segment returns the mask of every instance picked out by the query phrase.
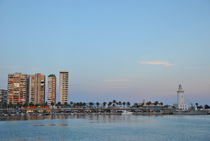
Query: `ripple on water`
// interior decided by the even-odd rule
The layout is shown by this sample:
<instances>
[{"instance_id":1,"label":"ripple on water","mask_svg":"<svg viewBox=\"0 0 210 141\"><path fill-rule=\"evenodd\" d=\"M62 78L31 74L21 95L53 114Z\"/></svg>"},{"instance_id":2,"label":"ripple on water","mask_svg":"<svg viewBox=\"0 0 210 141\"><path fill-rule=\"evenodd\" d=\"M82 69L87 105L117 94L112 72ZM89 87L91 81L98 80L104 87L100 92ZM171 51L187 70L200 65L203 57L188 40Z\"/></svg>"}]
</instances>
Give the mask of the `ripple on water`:
<instances>
[{"instance_id":1,"label":"ripple on water","mask_svg":"<svg viewBox=\"0 0 210 141\"><path fill-rule=\"evenodd\" d=\"M60 127L71 126L68 124L36 124L31 126L43 126L56 127Z\"/></svg>"}]
</instances>

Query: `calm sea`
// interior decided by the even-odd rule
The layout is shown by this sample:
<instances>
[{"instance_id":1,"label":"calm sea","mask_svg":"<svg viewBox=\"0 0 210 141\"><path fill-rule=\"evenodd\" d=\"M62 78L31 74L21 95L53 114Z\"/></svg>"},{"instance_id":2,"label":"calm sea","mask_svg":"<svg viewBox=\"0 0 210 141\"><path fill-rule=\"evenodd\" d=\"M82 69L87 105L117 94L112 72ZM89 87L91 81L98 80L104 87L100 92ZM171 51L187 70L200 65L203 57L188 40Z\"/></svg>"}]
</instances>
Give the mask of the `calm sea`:
<instances>
[{"instance_id":1,"label":"calm sea","mask_svg":"<svg viewBox=\"0 0 210 141\"><path fill-rule=\"evenodd\" d=\"M132 116L127 115L123 116L119 115L108 115L104 116L100 115L88 115L84 116L80 115L74 116L58 116L54 117L48 116L44 118L42 117L36 117L26 120L0 121L0 141L210 141L210 116Z\"/></svg>"}]
</instances>

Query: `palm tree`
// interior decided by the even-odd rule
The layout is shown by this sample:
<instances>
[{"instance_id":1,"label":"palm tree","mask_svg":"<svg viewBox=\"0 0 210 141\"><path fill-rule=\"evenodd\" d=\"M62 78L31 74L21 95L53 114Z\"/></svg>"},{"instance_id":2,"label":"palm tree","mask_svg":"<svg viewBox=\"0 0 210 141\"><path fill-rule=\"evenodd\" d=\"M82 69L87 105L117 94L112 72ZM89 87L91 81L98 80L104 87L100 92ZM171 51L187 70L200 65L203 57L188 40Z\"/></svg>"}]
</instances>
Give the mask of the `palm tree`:
<instances>
[{"instance_id":1,"label":"palm tree","mask_svg":"<svg viewBox=\"0 0 210 141\"><path fill-rule=\"evenodd\" d=\"M35 105L31 102L30 101L29 106L33 106Z\"/></svg>"},{"instance_id":2,"label":"palm tree","mask_svg":"<svg viewBox=\"0 0 210 141\"><path fill-rule=\"evenodd\" d=\"M13 104L11 102L8 104L8 108L13 108Z\"/></svg>"},{"instance_id":3,"label":"palm tree","mask_svg":"<svg viewBox=\"0 0 210 141\"><path fill-rule=\"evenodd\" d=\"M120 107L122 104L122 102L120 101L118 103Z\"/></svg>"},{"instance_id":4,"label":"palm tree","mask_svg":"<svg viewBox=\"0 0 210 141\"><path fill-rule=\"evenodd\" d=\"M203 109L203 106L201 105L196 108L200 109Z\"/></svg>"},{"instance_id":5,"label":"palm tree","mask_svg":"<svg viewBox=\"0 0 210 141\"><path fill-rule=\"evenodd\" d=\"M39 104L35 104L36 107L41 106Z\"/></svg>"},{"instance_id":6,"label":"palm tree","mask_svg":"<svg viewBox=\"0 0 210 141\"><path fill-rule=\"evenodd\" d=\"M29 104L28 103L24 103L23 106L23 107L27 107Z\"/></svg>"},{"instance_id":7,"label":"palm tree","mask_svg":"<svg viewBox=\"0 0 210 141\"><path fill-rule=\"evenodd\" d=\"M92 108L94 104L93 102L89 102L89 107L91 107Z\"/></svg>"},{"instance_id":8,"label":"palm tree","mask_svg":"<svg viewBox=\"0 0 210 141\"><path fill-rule=\"evenodd\" d=\"M130 107L130 102L127 102L127 107Z\"/></svg>"},{"instance_id":9,"label":"palm tree","mask_svg":"<svg viewBox=\"0 0 210 141\"><path fill-rule=\"evenodd\" d=\"M16 108L20 108L21 104L18 102L16 106Z\"/></svg>"},{"instance_id":10,"label":"palm tree","mask_svg":"<svg viewBox=\"0 0 210 141\"><path fill-rule=\"evenodd\" d=\"M74 109L77 105L77 103L73 103L72 107L73 106Z\"/></svg>"},{"instance_id":11,"label":"palm tree","mask_svg":"<svg viewBox=\"0 0 210 141\"><path fill-rule=\"evenodd\" d=\"M160 102L156 101L155 100L154 105L158 105L159 103Z\"/></svg>"},{"instance_id":12,"label":"palm tree","mask_svg":"<svg viewBox=\"0 0 210 141\"><path fill-rule=\"evenodd\" d=\"M75 107L78 108L79 106L79 102L76 102Z\"/></svg>"},{"instance_id":13,"label":"palm tree","mask_svg":"<svg viewBox=\"0 0 210 141\"><path fill-rule=\"evenodd\" d=\"M197 108L199 104L197 103L195 103L195 104Z\"/></svg>"},{"instance_id":14,"label":"palm tree","mask_svg":"<svg viewBox=\"0 0 210 141\"><path fill-rule=\"evenodd\" d=\"M124 106L125 108L126 102L121 103L123 104L123 108Z\"/></svg>"},{"instance_id":15,"label":"palm tree","mask_svg":"<svg viewBox=\"0 0 210 141\"><path fill-rule=\"evenodd\" d=\"M61 102L59 102L55 105L60 106L61 104Z\"/></svg>"},{"instance_id":16,"label":"palm tree","mask_svg":"<svg viewBox=\"0 0 210 141\"><path fill-rule=\"evenodd\" d=\"M45 101L44 106L47 106L48 104L48 102L46 102Z\"/></svg>"},{"instance_id":17,"label":"palm tree","mask_svg":"<svg viewBox=\"0 0 210 141\"><path fill-rule=\"evenodd\" d=\"M68 104L68 102L65 102L64 105L67 106Z\"/></svg>"},{"instance_id":18,"label":"palm tree","mask_svg":"<svg viewBox=\"0 0 210 141\"><path fill-rule=\"evenodd\" d=\"M73 107L74 103L74 102L71 101L70 103L70 107Z\"/></svg>"},{"instance_id":19,"label":"palm tree","mask_svg":"<svg viewBox=\"0 0 210 141\"><path fill-rule=\"evenodd\" d=\"M84 107L86 107L86 103L84 101L83 106Z\"/></svg>"},{"instance_id":20,"label":"palm tree","mask_svg":"<svg viewBox=\"0 0 210 141\"><path fill-rule=\"evenodd\" d=\"M83 106L83 102L79 102L79 107L82 107Z\"/></svg>"},{"instance_id":21,"label":"palm tree","mask_svg":"<svg viewBox=\"0 0 210 141\"><path fill-rule=\"evenodd\" d=\"M116 100L113 100L113 104L116 103Z\"/></svg>"},{"instance_id":22,"label":"palm tree","mask_svg":"<svg viewBox=\"0 0 210 141\"><path fill-rule=\"evenodd\" d=\"M107 103L105 102L103 102L103 105L104 109Z\"/></svg>"},{"instance_id":23,"label":"palm tree","mask_svg":"<svg viewBox=\"0 0 210 141\"><path fill-rule=\"evenodd\" d=\"M119 102L116 102L117 107L119 104Z\"/></svg>"},{"instance_id":24,"label":"palm tree","mask_svg":"<svg viewBox=\"0 0 210 141\"><path fill-rule=\"evenodd\" d=\"M153 102L149 101L145 104L147 105L151 105L152 103Z\"/></svg>"},{"instance_id":25,"label":"palm tree","mask_svg":"<svg viewBox=\"0 0 210 141\"><path fill-rule=\"evenodd\" d=\"M205 110L206 109L209 109L210 107L210 106L206 104L207 105L204 105Z\"/></svg>"},{"instance_id":26,"label":"palm tree","mask_svg":"<svg viewBox=\"0 0 210 141\"><path fill-rule=\"evenodd\" d=\"M139 108L138 103L134 103L133 107L134 106L136 108L138 108L138 106Z\"/></svg>"},{"instance_id":27,"label":"palm tree","mask_svg":"<svg viewBox=\"0 0 210 141\"><path fill-rule=\"evenodd\" d=\"M5 102L2 103L2 108L6 108L7 107L7 103Z\"/></svg>"},{"instance_id":28,"label":"palm tree","mask_svg":"<svg viewBox=\"0 0 210 141\"><path fill-rule=\"evenodd\" d=\"M96 102L97 108L99 107L100 103L98 102Z\"/></svg>"},{"instance_id":29,"label":"palm tree","mask_svg":"<svg viewBox=\"0 0 210 141\"><path fill-rule=\"evenodd\" d=\"M109 108L112 104L112 102L109 102L108 105Z\"/></svg>"}]
</instances>

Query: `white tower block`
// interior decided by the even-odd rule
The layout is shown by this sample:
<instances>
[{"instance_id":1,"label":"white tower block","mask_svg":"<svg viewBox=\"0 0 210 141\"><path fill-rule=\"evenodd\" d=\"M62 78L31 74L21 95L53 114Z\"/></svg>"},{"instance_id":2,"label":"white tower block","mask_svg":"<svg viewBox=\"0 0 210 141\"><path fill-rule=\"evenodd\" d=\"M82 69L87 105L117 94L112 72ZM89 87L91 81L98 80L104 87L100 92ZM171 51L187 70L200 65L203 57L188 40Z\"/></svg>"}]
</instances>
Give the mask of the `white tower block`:
<instances>
[{"instance_id":1,"label":"white tower block","mask_svg":"<svg viewBox=\"0 0 210 141\"><path fill-rule=\"evenodd\" d=\"M181 84L180 83L177 93L177 103L178 109L183 110L188 110L188 104L187 106L184 102L184 91Z\"/></svg>"}]
</instances>

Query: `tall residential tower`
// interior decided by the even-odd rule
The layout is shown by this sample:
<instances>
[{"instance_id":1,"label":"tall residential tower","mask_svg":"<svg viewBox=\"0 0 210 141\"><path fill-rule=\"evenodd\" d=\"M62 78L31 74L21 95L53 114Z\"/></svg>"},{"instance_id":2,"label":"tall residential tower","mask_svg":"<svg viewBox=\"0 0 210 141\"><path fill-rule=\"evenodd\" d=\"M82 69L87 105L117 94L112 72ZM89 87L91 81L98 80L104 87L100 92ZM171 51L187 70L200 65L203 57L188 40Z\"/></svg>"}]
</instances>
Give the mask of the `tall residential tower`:
<instances>
[{"instance_id":1,"label":"tall residential tower","mask_svg":"<svg viewBox=\"0 0 210 141\"><path fill-rule=\"evenodd\" d=\"M60 99L61 104L64 104L68 102L68 85L69 85L68 81L69 77L68 72L60 72L60 87L59 91Z\"/></svg>"},{"instance_id":2,"label":"tall residential tower","mask_svg":"<svg viewBox=\"0 0 210 141\"><path fill-rule=\"evenodd\" d=\"M30 79L29 75L24 74L20 73L16 73L12 74L9 74L8 77L8 103L15 104L27 104L29 100L29 77Z\"/></svg>"},{"instance_id":3,"label":"tall residential tower","mask_svg":"<svg viewBox=\"0 0 210 141\"><path fill-rule=\"evenodd\" d=\"M56 76L54 74L50 74L48 77L48 103L51 104L56 104Z\"/></svg>"},{"instance_id":4,"label":"tall residential tower","mask_svg":"<svg viewBox=\"0 0 210 141\"><path fill-rule=\"evenodd\" d=\"M36 73L36 74L31 76L31 102L34 104L39 104L43 105L45 102L45 75L39 74L41 73Z\"/></svg>"}]
</instances>

